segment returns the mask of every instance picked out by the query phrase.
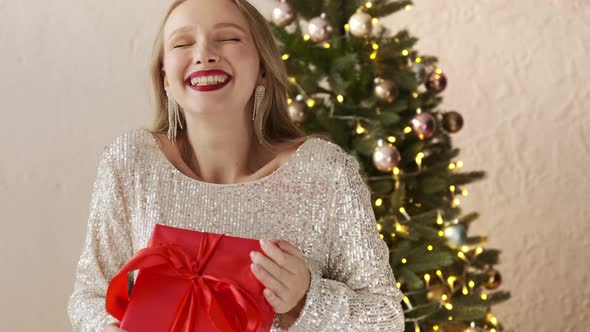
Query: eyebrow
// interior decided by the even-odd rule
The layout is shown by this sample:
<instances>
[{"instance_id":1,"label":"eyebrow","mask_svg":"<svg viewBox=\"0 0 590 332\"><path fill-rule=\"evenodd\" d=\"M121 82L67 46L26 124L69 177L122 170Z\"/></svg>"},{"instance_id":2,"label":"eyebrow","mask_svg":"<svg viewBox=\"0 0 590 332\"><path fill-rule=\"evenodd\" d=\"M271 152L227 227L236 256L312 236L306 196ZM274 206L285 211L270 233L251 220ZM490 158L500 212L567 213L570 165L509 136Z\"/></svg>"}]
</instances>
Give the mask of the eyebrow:
<instances>
[{"instance_id":1,"label":"eyebrow","mask_svg":"<svg viewBox=\"0 0 590 332\"><path fill-rule=\"evenodd\" d=\"M228 22L220 22L222 23L218 23L213 26L215 28L232 27L237 29L244 33L245 33L244 29L239 25L234 23ZM169 39L176 34L179 33L193 30L195 28L192 26L184 26L174 30L168 37Z\"/></svg>"}]
</instances>

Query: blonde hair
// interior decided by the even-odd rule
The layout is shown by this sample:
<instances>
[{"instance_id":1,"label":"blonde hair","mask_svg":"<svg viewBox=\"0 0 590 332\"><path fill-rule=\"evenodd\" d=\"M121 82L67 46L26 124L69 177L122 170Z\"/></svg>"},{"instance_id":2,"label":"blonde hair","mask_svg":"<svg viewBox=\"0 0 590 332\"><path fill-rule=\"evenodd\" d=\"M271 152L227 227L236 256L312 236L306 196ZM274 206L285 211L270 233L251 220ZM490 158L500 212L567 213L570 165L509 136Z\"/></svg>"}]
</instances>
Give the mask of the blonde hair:
<instances>
[{"instance_id":1,"label":"blonde hair","mask_svg":"<svg viewBox=\"0 0 590 332\"><path fill-rule=\"evenodd\" d=\"M297 145L312 136L330 140L325 134L312 134L307 136L296 126L292 122L288 113L287 99L289 86L288 75L275 39L264 17L250 4L245 0L232 0L246 19L249 25L261 62L261 68L264 72L267 81L265 95L256 113L256 117L253 124L255 134L263 146L271 151L275 151L273 145L282 146L290 146ZM169 127L166 92L164 88L162 68L164 55L163 34L165 24L172 11L187 0L176 0L168 7L160 26L154 44L150 67L151 80L154 92L155 115L150 132L155 133L166 133ZM179 112L183 129L178 128L178 135L186 134L186 122L183 112Z\"/></svg>"}]
</instances>

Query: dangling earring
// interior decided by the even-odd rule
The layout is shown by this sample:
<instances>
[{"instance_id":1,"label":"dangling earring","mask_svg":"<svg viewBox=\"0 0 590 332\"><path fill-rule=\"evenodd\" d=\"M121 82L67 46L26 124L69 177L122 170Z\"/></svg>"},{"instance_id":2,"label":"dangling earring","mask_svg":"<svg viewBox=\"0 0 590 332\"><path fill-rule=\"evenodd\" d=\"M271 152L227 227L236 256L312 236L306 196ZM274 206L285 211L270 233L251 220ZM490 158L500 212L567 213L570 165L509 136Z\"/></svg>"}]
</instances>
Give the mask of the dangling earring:
<instances>
[{"instance_id":1,"label":"dangling earring","mask_svg":"<svg viewBox=\"0 0 590 332\"><path fill-rule=\"evenodd\" d=\"M179 109L178 104L171 98L169 93L167 91L168 109L168 116L169 126L167 135L169 140L174 144L176 139L177 131L177 126L180 125L181 129L183 128L180 120Z\"/></svg>"},{"instance_id":2,"label":"dangling earring","mask_svg":"<svg viewBox=\"0 0 590 332\"><path fill-rule=\"evenodd\" d=\"M265 87L262 85L258 85L256 88L255 93L254 107L252 119L253 121L255 117L257 110L259 107L265 94Z\"/></svg>"}]
</instances>

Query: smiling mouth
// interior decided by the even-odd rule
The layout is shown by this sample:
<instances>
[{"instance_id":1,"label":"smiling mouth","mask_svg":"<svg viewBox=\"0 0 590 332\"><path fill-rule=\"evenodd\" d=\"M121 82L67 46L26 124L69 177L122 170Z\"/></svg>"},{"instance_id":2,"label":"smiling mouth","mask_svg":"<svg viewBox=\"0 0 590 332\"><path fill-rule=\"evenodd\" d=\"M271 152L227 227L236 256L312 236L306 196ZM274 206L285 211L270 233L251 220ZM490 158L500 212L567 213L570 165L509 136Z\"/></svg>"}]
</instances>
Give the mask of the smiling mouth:
<instances>
[{"instance_id":1,"label":"smiling mouth","mask_svg":"<svg viewBox=\"0 0 590 332\"><path fill-rule=\"evenodd\" d=\"M232 76L218 75L210 75L208 76L204 76L194 77L186 82L189 87L194 90L204 92L217 90L222 88L228 84L232 80Z\"/></svg>"}]
</instances>

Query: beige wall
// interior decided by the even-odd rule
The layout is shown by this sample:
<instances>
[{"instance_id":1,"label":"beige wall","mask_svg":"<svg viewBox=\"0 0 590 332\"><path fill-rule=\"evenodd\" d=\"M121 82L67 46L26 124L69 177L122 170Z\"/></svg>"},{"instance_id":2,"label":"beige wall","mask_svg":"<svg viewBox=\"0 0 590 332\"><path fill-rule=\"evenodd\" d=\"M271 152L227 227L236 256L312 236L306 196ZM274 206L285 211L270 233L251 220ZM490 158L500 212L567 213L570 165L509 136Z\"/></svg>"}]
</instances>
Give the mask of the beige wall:
<instances>
[{"instance_id":1,"label":"beige wall","mask_svg":"<svg viewBox=\"0 0 590 332\"><path fill-rule=\"evenodd\" d=\"M471 194L464 201L465 210L479 210L483 216L471 231L490 236L490 246L503 249L501 269L505 288L511 290L515 298L495 310L499 319L514 331L586 331L590 315L589 257L590 213L587 201L590 195L587 166L590 161L590 95L588 54L590 47L590 3L584 0L486 0L472 1L449 0L445 1L418 1L414 9L381 21L395 31L405 26L421 40L416 47L424 54L436 55L449 80L443 108L462 111L467 125L455 138L467 170L483 169L489 172L488 180L469 187ZM129 0L83 1L75 0L31 1L0 1L0 90L2 114L0 177L0 331L68 331L69 327L65 310L86 225L91 188L101 148L122 131L149 123L150 106L146 66L153 34L165 1ZM254 2L268 16L273 2L261 0Z\"/></svg>"}]
</instances>

